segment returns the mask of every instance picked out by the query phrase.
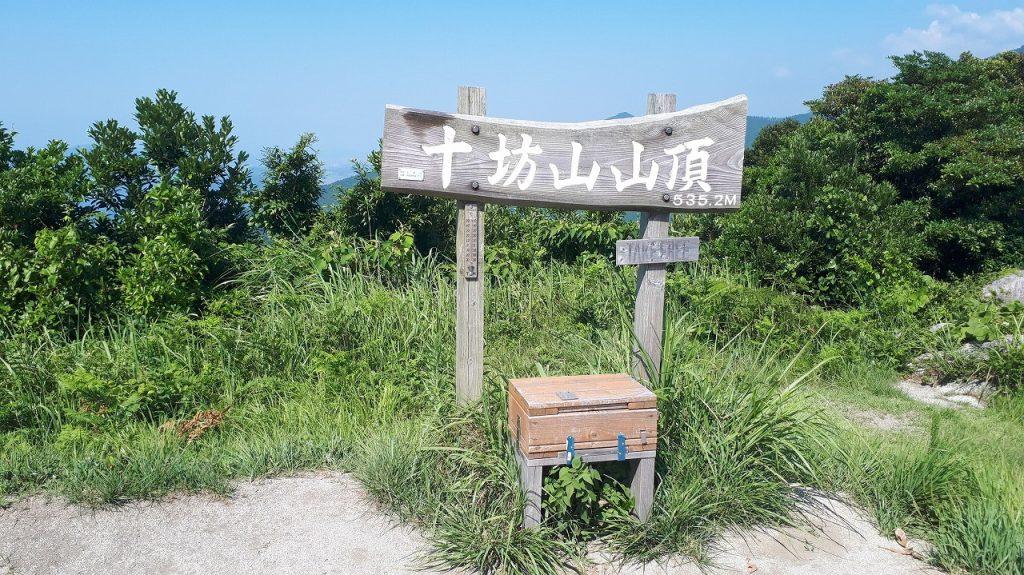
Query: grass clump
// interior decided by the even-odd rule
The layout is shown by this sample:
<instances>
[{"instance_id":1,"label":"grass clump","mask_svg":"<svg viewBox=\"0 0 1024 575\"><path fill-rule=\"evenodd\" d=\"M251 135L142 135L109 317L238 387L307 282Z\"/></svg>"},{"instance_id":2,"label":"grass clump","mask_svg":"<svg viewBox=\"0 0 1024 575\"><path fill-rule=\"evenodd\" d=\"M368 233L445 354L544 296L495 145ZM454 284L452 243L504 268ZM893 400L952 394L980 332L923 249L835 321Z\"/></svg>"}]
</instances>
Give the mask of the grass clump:
<instances>
[{"instance_id":1,"label":"grass clump","mask_svg":"<svg viewBox=\"0 0 1024 575\"><path fill-rule=\"evenodd\" d=\"M944 508L942 519L933 535L936 562L950 571L965 571L982 575L1008 574L1013 575L1024 575L1024 491L1018 477L1011 473L1004 472L997 474L986 474L979 480L980 490L977 496L951 503Z\"/></svg>"},{"instance_id":2,"label":"grass clump","mask_svg":"<svg viewBox=\"0 0 1024 575\"><path fill-rule=\"evenodd\" d=\"M662 422L660 431L658 472L662 480L655 497L655 511L647 523L628 521L612 536L613 546L624 559L652 560L674 552L701 556L712 536L729 527L789 523L795 503L794 486L817 484L816 459L831 441L830 431L799 386L813 371L795 373L796 357L784 363L765 342L748 346L739 338L719 346L694 344L686 339L684 326L678 322L666 340L666 368L657 386Z\"/></svg>"}]
</instances>

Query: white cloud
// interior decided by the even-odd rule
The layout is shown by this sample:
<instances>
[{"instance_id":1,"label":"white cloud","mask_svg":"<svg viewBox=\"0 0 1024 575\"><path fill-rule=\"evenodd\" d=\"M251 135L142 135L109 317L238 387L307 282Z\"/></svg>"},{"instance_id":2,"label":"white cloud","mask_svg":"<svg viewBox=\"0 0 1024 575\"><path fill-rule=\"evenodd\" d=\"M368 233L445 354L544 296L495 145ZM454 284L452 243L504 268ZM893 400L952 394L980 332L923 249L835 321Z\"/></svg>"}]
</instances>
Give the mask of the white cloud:
<instances>
[{"instance_id":1,"label":"white cloud","mask_svg":"<svg viewBox=\"0 0 1024 575\"><path fill-rule=\"evenodd\" d=\"M790 68L786 66L778 66L773 69L773 75L777 78L787 78L792 76L792 72Z\"/></svg>"},{"instance_id":2,"label":"white cloud","mask_svg":"<svg viewBox=\"0 0 1024 575\"><path fill-rule=\"evenodd\" d=\"M996 10L982 14L964 11L955 5L933 4L927 8L926 14L933 19L926 28L908 28L897 34L889 34L885 40L886 47L898 53L904 53L916 50L927 50L943 52L954 55L967 51L983 56L1024 45L1024 8L1019 7L1011 10Z\"/></svg>"}]
</instances>

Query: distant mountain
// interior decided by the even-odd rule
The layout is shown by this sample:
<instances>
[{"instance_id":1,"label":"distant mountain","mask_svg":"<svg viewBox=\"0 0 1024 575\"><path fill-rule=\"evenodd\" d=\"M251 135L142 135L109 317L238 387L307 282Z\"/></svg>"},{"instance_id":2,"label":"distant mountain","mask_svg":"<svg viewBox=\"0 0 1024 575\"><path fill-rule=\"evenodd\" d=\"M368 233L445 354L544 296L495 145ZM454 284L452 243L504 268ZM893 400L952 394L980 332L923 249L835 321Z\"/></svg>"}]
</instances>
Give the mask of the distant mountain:
<instances>
[{"instance_id":1,"label":"distant mountain","mask_svg":"<svg viewBox=\"0 0 1024 575\"><path fill-rule=\"evenodd\" d=\"M779 123L788 119L793 119L800 123L804 123L810 120L812 114L808 112L787 117L770 117L748 116L745 143L746 147L750 148L760 131L771 125Z\"/></svg>"},{"instance_id":2,"label":"distant mountain","mask_svg":"<svg viewBox=\"0 0 1024 575\"><path fill-rule=\"evenodd\" d=\"M810 112L787 117L770 117L748 116L747 121L745 144L747 148L751 147L755 139L762 129L766 127L783 121L787 119L793 119L801 123L807 122L812 117ZM627 112L621 112L606 119L621 119L635 117Z\"/></svg>"},{"instance_id":3,"label":"distant mountain","mask_svg":"<svg viewBox=\"0 0 1024 575\"><path fill-rule=\"evenodd\" d=\"M322 193L320 203L323 206L335 204L337 195L354 186L358 181L358 175L352 175L321 186ZM376 177L375 173L371 171L369 177Z\"/></svg>"},{"instance_id":4,"label":"distant mountain","mask_svg":"<svg viewBox=\"0 0 1024 575\"><path fill-rule=\"evenodd\" d=\"M1024 46L1022 46L1018 48L1012 51L1022 54L1024 54Z\"/></svg>"}]
</instances>

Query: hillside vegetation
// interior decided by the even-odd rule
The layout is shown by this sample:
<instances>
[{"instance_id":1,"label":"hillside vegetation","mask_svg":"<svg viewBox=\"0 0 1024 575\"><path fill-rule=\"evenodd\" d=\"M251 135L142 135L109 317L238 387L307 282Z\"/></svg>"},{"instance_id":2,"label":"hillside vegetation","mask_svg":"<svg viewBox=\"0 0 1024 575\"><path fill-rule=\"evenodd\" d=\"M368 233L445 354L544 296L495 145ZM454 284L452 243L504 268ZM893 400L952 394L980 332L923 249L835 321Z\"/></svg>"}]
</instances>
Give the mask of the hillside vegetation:
<instances>
[{"instance_id":1,"label":"hillside vegetation","mask_svg":"<svg viewBox=\"0 0 1024 575\"><path fill-rule=\"evenodd\" d=\"M621 559L652 559L680 552L703 561L716 534L730 527L794 523L798 491L805 487L842 492L868 509L884 534L900 529L934 544L929 560L953 571L1024 574L1024 434L1024 309L981 298L981 285L1001 271L1024 264L1024 56L1009 52L987 60L927 53L894 58L899 73L885 81L849 76L808 104L816 115L804 125L791 120L764 129L747 156L743 207L733 214L676 216L672 233L702 236L702 262L677 266L668 273L664 366L655 388L662 412L654 514L647 524L632 519L619 465L581 466L546 478L547 519L539 530L520 530L523 502L505 423L505 381L510 377L628 371L635 270L612 263L614 241L637 235L637 225L619 215L489 207L486 214L486 391L481 405L459 408L454 403L454 203L430 198L397 196L380 191L378 151L357 166L357 182L329 209L317 205L323 171L309 135L290 148L266 150L264 183L254 187L227 118L196 117L167 90L137 101L136 128L100 121L88 130L95 144L78 152L57 141L42 149L17 149L12 132L0 131L0 494L11 497L43 489L88 504L110 504L182 490L228 490L231 480L323 467L352 471L390 511L428 527L437 564L504 573L548 573L585 562L588 546L601 545ZM957 411L914 405L891 385L914 357L1008 337L1009 344L970 367L999 388L987 410ZM906 424L894 432L857 423L883 414Z\"/></svg>"}]
</instances>

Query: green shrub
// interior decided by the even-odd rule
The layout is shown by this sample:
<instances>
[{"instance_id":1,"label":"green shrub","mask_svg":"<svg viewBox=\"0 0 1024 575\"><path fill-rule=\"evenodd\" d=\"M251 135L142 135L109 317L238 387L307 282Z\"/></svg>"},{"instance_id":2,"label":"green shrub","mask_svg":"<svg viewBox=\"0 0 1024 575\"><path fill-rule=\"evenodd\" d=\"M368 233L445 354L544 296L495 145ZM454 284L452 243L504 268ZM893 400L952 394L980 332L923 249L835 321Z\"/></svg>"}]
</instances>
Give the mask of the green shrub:
<instances>
[{"instance_id":1,"label":"green shrub","mask_svg":"<svg viewBox=\"0 0 1024 575\"><path fill-rule=\"evenodd\" d=\"M201 280L205 270L199 256L188 247L158 236L144 241L138 247L139 251L129 257L125 267L120 270L119 277L123 285L124 303L127 310L139 316L153 318L172 312L188 312L194 310L199 299Z\"/></svg>"},{"instance_id":2,"label":"green shrub","mask_svg":"<svg viewBox=\"0 0 1024 575\"><path fill-rule=\"evenodd\" d=\"M324 168L312 147L316 140L312 133L302 134L294 147L287 151L275 147L267 148L261 161L266 169L261 186L245 195L251 209L253 223L273 234L301 235L311 227L319 210L319 202L322 190Z\"/></svg>"},{"instance_id":3,"label":"green shrub","mask_svg":"<svg viewBox=\"0 0 1024 575\"><path fill-rule=\"evenodd\" d=\"M368 240L389 237L398 232L411 234L416 248L422 255L435 251L448 257L454 257L457 204L452 200L415 195L403 195L384 192L380 186L381 153L379 149L369 153L367 166L353 159L357 183L338 197L339 204L327 213L326 217L337 222L336 228Z\"/></svg>"},{"instance_id":4,"label":"green shrub","mask_svg":"<svg viewBox=\"0 0 1024 575\"><path fill-rule=\"evenodd\" d=\"M920 264L923 271L942 278L980 271L1000 263L1019 263L1021 239L1024 234L1024 143L1018 136L1024 128L1023 55L1009 52L982 59L965 52L957 60L937 52L916 53L892 58L897 73L887 80L870 80L856 75L826 89L821 99L808 103L815 114L835 123L836 130L852 132L860 153L860 169L895 187L901 200L927 199L929 208L924 238L928 249Z\"/></svg>"},{"instance_id":5,"label":"green shrub","mask_svg":"<svg viewBox=\"0 0 1024 575\"><path fill-rule=\"evenodd\" d=\"M744 188L749 191L739 212L722 220L720 237L711 247L713 252L750 266L764 280L830 304L858 304L869 300L878 292L902 284L918 285L923 281L914 264L924 252L917 232L923 227L927 205L900 200L894 188L858 171L860 161L856 138L850 133L839 132L828 122L816 120L791 133L777 153L758 166L746 169Z\"/></svg>"},{"instance_id":6,"label":"green shrub","mask_svg":"<svg viewBox=\"0 0 1024 575\"><path fill-rule=\"evenodd\" d=\"M84 328L93 315L100 317L108 316L117 303L119 293L115 269L120 261L120 250L104 236L85 238L81 232L71 225L57 230L42 230L35 237L35 252L29 263L28 290L32 297L25 310L25 321L31 326L44 326Z\"/></svg>"},{"instance_id":7,"label":"green shrub","mask_svg":"<svg viewBox=\"0 0 1024 575\"><path fill-rule=\"evenodd\" d=\"M574 538L591 536L605 531L611 523L627 521L634 503L631 493L622 483L607 475L603 475L593 466L585 464L581 458L575 458L572 464L553 468L544 480L542 503L547 522L556 532L566 534Z\"/></svg>"}]
</instances>

